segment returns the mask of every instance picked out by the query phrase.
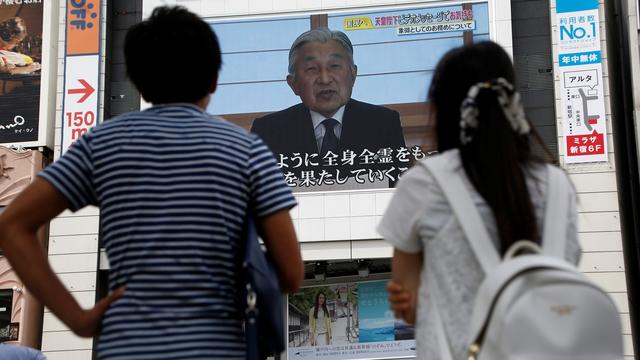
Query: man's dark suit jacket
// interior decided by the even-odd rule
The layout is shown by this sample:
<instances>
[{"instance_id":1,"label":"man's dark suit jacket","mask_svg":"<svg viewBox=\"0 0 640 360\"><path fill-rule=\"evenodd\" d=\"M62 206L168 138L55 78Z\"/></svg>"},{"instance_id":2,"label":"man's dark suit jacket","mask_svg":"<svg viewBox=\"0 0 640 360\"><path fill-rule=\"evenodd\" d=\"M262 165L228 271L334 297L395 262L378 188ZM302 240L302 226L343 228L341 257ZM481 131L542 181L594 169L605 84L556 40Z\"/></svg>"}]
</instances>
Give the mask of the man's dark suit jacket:
<instances>
[{"instance_id":1,"label":"man's dark suit jacket","mask_svg":"<svg viewBox=\"0 0 640 360\"><path fill-rule=\"evenodd\" d=\"M351 99L346 105L343 117L341 134L338 145L338 156L345 150L352 150L359 155L365 149L375 153L381 148L391 148L395 150L405 145L402 129L398 112L387 108L361 102ZM289 156L294 153L319 153L310 113L308 109L301 103L281 111L273 113L257 119L253 123L251 131L257 133L264 141L274 154L282 154Z\"/></svg>"}]
</instances>

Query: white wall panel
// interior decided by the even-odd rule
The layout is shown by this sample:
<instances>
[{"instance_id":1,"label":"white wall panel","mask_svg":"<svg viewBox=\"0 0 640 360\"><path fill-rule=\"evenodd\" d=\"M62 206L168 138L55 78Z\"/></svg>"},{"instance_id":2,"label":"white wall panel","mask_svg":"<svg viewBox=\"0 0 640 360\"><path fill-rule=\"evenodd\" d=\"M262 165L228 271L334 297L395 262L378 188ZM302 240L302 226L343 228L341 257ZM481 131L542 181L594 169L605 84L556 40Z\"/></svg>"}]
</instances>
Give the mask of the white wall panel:
<instances>
[{"instance_id":1,"label":"white wall panel","mask_svg":"<svg viewBox=\"0 0 640 360\"><path fill-rule=\"evenodd\" d=\"M323 9L340 8L345 7L348 5L346 0L321 0L322 7Z\"/></svg>"},{"instance_id":2,"label":"white wall panel","mask_svg":"<svg viewBox=\"0 0 640 360\"><path fill-rule=\"evenodd\" d=\"M70 273L58 274L58 276L66 287L71 291L88 291L90 290L95 291L96 287L96 272L79 272L77 273Z\"/></svg>"},{"instance_id":3,"label":"white wall panel","mask_svg":"<svg viewBox=\"0 0 640 360\"><path fill-rule=\"evenodd\" d=\"M578 194L578 212L619 212L618 197L616 192L601 192L599 193L584 193Z\"/></svg>"},{"instance_id":4,"label":"white wall panel","mask_svg":"<svg viewBox=\"0 0 640 360\"><path fill-rule=\"evenodd\" d=\"M42 352L51 351L76 350L83 350L92 349L92 338L82 338L77 336L70 331L57 331L53 332L44 332L42 339Z\"/></svg>"},{"instance_id":5,"label":"white wall panel","mask_svg":"<svg viewBox=\"0 0 640 360\"><path fill-rule=\"evenodd\" d=\"M630 356L634 355L633 348L633 343L632 336L630 335L623 335L624 353L625 356Z\"/></svg>"},{"instance_id":6,"label":"white wall panel","mask_svg":"<svg viewBox=\"0 0 640 360\"><path fill-rule=\"evenodd\" d=\"M75 351L48 351L44 353L48 360L87 360L92 359L92 350L77 350Z\"/></svg>"},{"instance_id":7,"label":"white wall panel","mask_svg":"<svg viewBox=\"0 0 640 360\"><path fill-rule=\"evenodd\" d=\"M338 242L323 242L301 243L302 256L304 261L329 260L351 260L351 241L340 241Z\"/></svg>"},{"instance_id":8,"label":"white wall panel","mask_svg":"<svg viewBox=\"0 0 640 360\"><path fill-rule=\"evenodd\" d=\"M629 313L625 313L620 315L622 326L622 333L626 335L631 335L631 330L630 317Z\"/></svg>"},{"instance_id":9,"label":"white wall panel","mask_svg":"<svg viewBox=\"0 0 640 360\"><path fill-rule=\"evenodd\" d=\"M55 236L51 236L49 240L49 255L63 254L86 253L95 253L98 249L98 234L90 234L88 235L75 235Z\"/></svg>"},{"instance_id":10,"label":"white wall panel","mask_svg":"<svg viewBox=\"0 0 640 360\"><path fill-rule=\"evenodd\" d=\"M595 231L599 232L604 231L620 231L620 227L619 212L596 212L594 213L578 213L578 228L579 232L590 232Z\"/></svg>"},{"instance_id":11,"label":"white wall panel","mask_svg":"<svg viewBox=\"0 0 640 360\"><path fill-rule=\"evenodd\" d=\"M616 176L614 172L602 172L598 173L588 173L584 174L580 173L571 173L569 176L578 193L595 192L617 192L617 187Z\"/></svg>"},{"instance_id":12,"label":"white wall panel","mask_svg":"<svg viewBox=\"0 0 640 360\"><path fill-rule=\"evenodd\" d=\"M325 214L324 203L324 197L320 196L301 196L297 198L299 211L298 215L300 219L319 218L323 218Z\"/></svg>"},{"instance_id":13,"label":"white wall panel","mask_svg":"<svg viewBox=\"0 0 640 360\"><path fill-rule=\"evenodd\" d=\"M299 225L298 237L300 242L304 242L321 241L325 240L325 218L313 218L311 219L301 219L298 221Z\"/></svg>"},{"instance_id":14,"label":"white wall panel","mask_svg":"<svg viewBox=\"0 0 640 360\"><path fill-rule=\"evenodd\" d=\"M274 11L279 12L286 12L296 10L298 9L297 4L297 0L276 0L278 1L274 1Z\"/></svg>"},{"instance_id":15,"label":"white wall panel","mask_svg":"<svg viewBox=\"0 0 640 360\"><path fill-rule=\"evenodd\" d=\"M622 251L622 241L620 232L593 232L589 233L579 233L579 239L583 252L613 251Z\"/></svg>"},{"instance_id":16,"label":"white wall panel","mask_svg":"<svg viewBox=\"0 0 640 360\"><path fill-rule=\"evenodd\" d=\"M58 319L54 314L50 312L46 312L44 313L43 322L43 331L45 332L60 331L64 331L68 330L66 326L63 322Z\"/></svg>"},{"instance_id":17,"label":"white wall panel","mask_svg":"<svg viewBox=\"0 0 640 360\"><path fill-rule=\"evenodd\" d=\"M50 263L54 271L59 274L66 273L91 272L95 273L98 263L98 255L96 251L92 253L50 255L49 258Z\"/></svg>"},{"instance_id":18,"label":"white wall panel","mask_svg":"<svg viewBox=\"0 0 640 360\"><path fill-rule=\"evenodd\" d=\"M249 0L248 7L250 13L266 13L273 12L274 2L274 0Z\"/></svg>"},{"instance_id":19,"label":"white wall panel","mask_svg":"<svg viewBox=\"0 0 640 360\"><path fill-rule=\"evenodd\" d=\"M388 258L392 256L393 250L392 246L383 240L364 240L360 241L352 241L352 258L356 259L379 258Z\"/></svg>"},{"instance_id":20,"label":"white wall panel","mask_svg":"<svg viewBox=\"0 0 640 360\"><path fill-rule=\"evenodd\" d=\"M579 266L579 269L584 272L607 272L624 271L624 261L622 252L592 252L590 253L583 253Z\"/></svg>"},{"instance_id":21,"label":"white wall panel","mask_svg":"<svg viewBox=\"0 0 640 360\"><path fill-rule=\"evenodd\" d=\"M506 48L513 48L513 37L512 33L511 20L501 20L496 22L496 28L499 29L494 36L493 34L491 39Z\"/></svg>"},{"instance_id":22,"label":"white wall panel","mask_svg":"<svg viewBox=\"0 0 640 360\"><path fill-rule=\"evenodd\" d=\"M345 2L347 7L348 6L352 7L355 6L364 6L369 5L370 1L368 0L346 0Z\"/></svg>"},{"instance_id":23,"label":"white wall panel","mask_svg":"<svg viewBox=\"0 0 640 360\"><path fill-rule=\"evenodd\" d=\"M231 15L249 14L249 0L236 0L232 1L225 1L225 13Z\"/></svg>"},{"instance_id":24,"label":"white wall panel","mask_svg":"<svg viewBox=\"0 0 640 360\"><path fill-rule=\"evenodd\" d=\"M373 216L361 216L359 217L350 217L350 225L351 239L373 239L380 238L379 234L375 230L378 223L379 217Z\"/></svg>"},{"instance_id":25,"label":"white wall panel","mask_svg":"<svg viewBox=\"0 0 640 360\"><path fill-rule=\"evenodd\" d=\"M96 216L77 216L75 217L69 217L57 218L51 221L50 226L50 235L53 236L70 235L93 234L97 234L98 230L99 218Z\"/></svg>"},{"instance_id":26,"label":"white wall panel","mask_svg":"<svg viewBox=\"0 0 640 360\"><path fill-rule=\"evenodd\" d=\"M57 217L60 218L79 216L98 216L99 214L99 208L98 208L94 206L88 206L82 209L81 209L74 213L69 210L65 210Z\"/></svg>"},{"instance_id":27,"label":"white wall panel","mask_svg":"<svg viewBox=\"0 0 640 360\"><path fill-rule=\"evenodd\" d=\"M375 210L376 208L375 214L378 215L383 215L386 210L393 195L393 193L391 192L377 192L375 195Z\"/></svg>"},{"instance_id":28,"label":"white wall panel","mask_svg":"<svg viewBox=\"0 0 640 360\"><path fill-rule=\"evenodd\" d=\"M626 285L625 276L624 272L585 272L586 275L595 283L606 291L612 293L621 293L626 292Z\"/></svg>"},{"instance_id":29,"label":"white wall panel","mask_svg":"<svg viewBox=\"0 0 640 360\"><path fill-rule=\"evenodd\" d=\"M215 16L219 15L224 14L225 8L225 0L210 0L202 2L201 8L203 16Z\"/></svg>"},{"instance_id":30,"label":"white wall panel","mask_svg":"<svg viewBox=\"0 0 640 360\"><path fill-rule=\"evenodd\" d=\"M88 290L71 291L71 294L76 300L82 309L88 309L92 308L95 303L96 296L96 292L90 289ZM45 307L44 310L45 314L50 313L52 311Z\"/></svg>"},{"instance_id":31,"label":"white wall panel","mask_svg":"<svg viewBox=\"0 0 640 360\"><path fill-rule=\"evenodd\" d=\"M325 212L327 216L336 217L348 217L350 214L350 198L349 194L340 194L336 195L327 195L323 196L324 200L324 206Z\"/></svg>"},{"instance_id":32,"label":"white wall panel","mask_svg":"<svg viewBox=\"0 0 640 360\"><path fill-rule=\"evenodd\" d=\"M334 241L348 239L351 237L351 230L349 218L341 217L336 218L324 218L324 232L326 241Z\"/></svg>"},{"instance_id":33,"label":"white wall panel","mask_svg":"<svg viewBox=\"0 0 640 360\"><path fill-rule=\"evenodd\" d=\"M627 294L626 292L619 292L617 293L610 293L610 295L617 307L620 313L629 313L629 310Z\"/></svg>"},{"instance_id":34,"label":"white wall panel","mask_svg":"<svg viewBox=\"0 0 640 360\"><path fill-rule=\"evenodd\" d=\"M356 193L350 195L350 216L371 216L376 215L376 193Z\"/></svg>"}]
</instances>

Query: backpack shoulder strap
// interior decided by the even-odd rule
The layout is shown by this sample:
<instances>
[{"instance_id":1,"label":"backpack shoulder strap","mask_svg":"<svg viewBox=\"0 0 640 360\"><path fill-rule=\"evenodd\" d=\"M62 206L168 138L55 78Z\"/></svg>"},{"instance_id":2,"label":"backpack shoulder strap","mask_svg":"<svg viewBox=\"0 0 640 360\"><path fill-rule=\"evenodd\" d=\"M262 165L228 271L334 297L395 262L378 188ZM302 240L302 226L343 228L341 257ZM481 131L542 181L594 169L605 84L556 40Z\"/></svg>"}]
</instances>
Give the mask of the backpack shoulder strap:
<instances>
[{"instance_id":1,"label":"backpack shoulder strap","mask_svg":"<svg viewBox=\"0 0 640 360\"><path fill-rule=\"evenodd\" d=\"M545 214L542 240L543 254L550 256L564 258L566 245L567 221L569 214L569 206L571 205L569 200L570 186L563 171L555 166L551 165L547 165L548 174L547 203L545 207Z\"/></svg>"},{"instance_id":2,"label":"backpack shoulder strap","mask_svg":"<svg viewBox=\"0 0 640 360\"><path fill-rule=\"evenodd\" d=\"M437 156L424 161L418 162L427 168L441 188L453 211L479 262L486 274L500 263L500 256L484 225L480 214L476 207L468 190L464 183L462 178L451 166L446 157L442 156Z\"/></svg>"}]
</instances>

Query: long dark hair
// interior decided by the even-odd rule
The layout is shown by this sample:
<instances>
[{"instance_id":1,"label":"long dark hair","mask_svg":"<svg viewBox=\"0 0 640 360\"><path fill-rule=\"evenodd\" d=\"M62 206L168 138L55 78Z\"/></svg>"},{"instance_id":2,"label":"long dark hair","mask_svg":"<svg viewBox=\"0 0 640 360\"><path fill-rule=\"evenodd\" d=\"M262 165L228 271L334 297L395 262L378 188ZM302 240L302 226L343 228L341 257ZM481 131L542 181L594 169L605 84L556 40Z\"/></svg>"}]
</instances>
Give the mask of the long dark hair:
<instances>
[{"instance_id":1,"label":"long dark hair","mask_svg":"<svg viewBox=\"0 0 640 360\"><path fill-rule=\"evenodd\" d=\"M329 312L326 305L327 301L327 298L325 293L319 290L316 296L314 308L314 313L313 315L316 320L318 318L318 314L319 302L320 295L323 295L325 299L323 305L322 303L322 307L325 317L329 317Z\"/></svg>"},{"instance_id":2,"label":"long dark hair","mask_svg":"<svg viewBox=\"0 0 640 360\"><path fill-rule=\"evenodd\" d=\"M442 58L436 68L429 92L430 100L435 107L438 148L440 152L459 147L463 167L472 184L492 210L497 226L500 243L500 252L504 253L516 240L526 239L540 243L540 239L535 214L525 179L527 165L546 161L533 153L529 135L517 135L512 129L497 99L495 91L489 89L481 90L476 97L478 126L471 141L463 146L460 139L460 107L470 88L475 84L503 78L515 86L515 78L513 66L507 53L498 44L487 41L457 48L450 51Z\"/></svg>"}]
</instances>

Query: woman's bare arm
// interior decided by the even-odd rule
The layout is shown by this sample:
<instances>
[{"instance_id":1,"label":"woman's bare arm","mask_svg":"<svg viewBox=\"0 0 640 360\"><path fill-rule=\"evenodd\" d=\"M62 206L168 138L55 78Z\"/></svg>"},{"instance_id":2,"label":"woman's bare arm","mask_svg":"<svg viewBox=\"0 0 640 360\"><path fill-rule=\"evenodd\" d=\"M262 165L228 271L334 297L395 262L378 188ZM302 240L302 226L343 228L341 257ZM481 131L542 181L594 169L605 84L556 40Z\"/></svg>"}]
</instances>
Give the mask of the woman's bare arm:
<instances>
[{"instance_id":1,"label":"woman's bare arm","mask_svg":"<svg viewBox=\"0 0 640 360\"><path fill-rule=\"evenodd\" d=\"M415 324L416 318L416 312L418 297L418 291L420 284L420 275L423 264L423 253L409 253L394 249L392 264L392 279L387 286L391 306L398 316L410 324Z\"/></svg>"}]
</instances>

